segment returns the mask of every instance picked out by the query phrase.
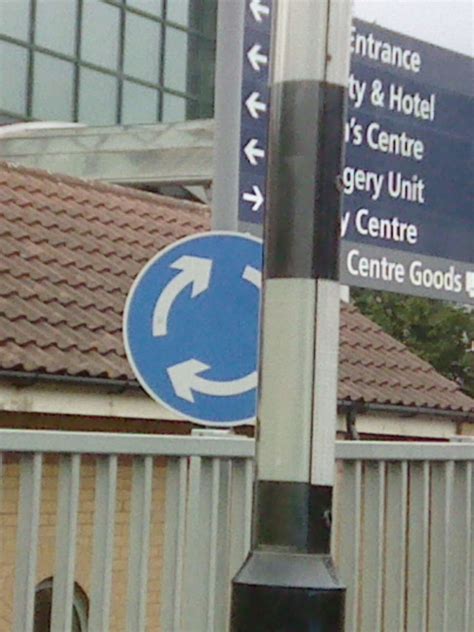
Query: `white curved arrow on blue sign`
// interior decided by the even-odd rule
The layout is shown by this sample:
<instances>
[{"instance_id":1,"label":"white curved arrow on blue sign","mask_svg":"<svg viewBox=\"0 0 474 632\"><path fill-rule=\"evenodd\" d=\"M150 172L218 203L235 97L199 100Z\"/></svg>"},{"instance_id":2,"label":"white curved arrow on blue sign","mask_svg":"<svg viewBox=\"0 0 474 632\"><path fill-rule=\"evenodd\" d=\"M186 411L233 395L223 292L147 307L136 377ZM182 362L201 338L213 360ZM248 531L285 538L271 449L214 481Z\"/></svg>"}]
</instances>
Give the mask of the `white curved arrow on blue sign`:
<instances>
[{"instance_id":1,"label":"white curved arrow on blue sign","mask_svg":"<svg viewBox=\"0 0 474 632\"><path fill-rule=\"evenodd\" d=\"M251 266L247 265L244 270L242 277L249 282L254 285L257 289L261 289L261 283L262 275L261 271L258 270Z\"/></svg>"},{"instance_id":2,"label":"white curved arrow on blue sign","mask_svg":"<svg viewBox=\"0 0 474 632\"><path fill-rule=\"evenodd\" d=\"M153 336L163 336L167 334L169 314L174 302L178 296L188 285L192 285L191 297L194 298L206 290L209 285L212 267L212 261L201 257L183 256L170 265L171 268L182 270L168 284L165 288L156 303L153 315Z\"/></svg>"},{"instance_id":3,"label":"white curved arrow on blue sign","mask_svg":"<svg viewBox=\"0 0 474 632\"><path fill-rule=\"evenodd\" d=\"M180 398L193 402L195 401L193 391L203 394L221 397L225 397L239 395L257 387L257 372L255 371L243 377L231 380L223 381L211 380L200 376L201 373L210 369L210 366L194 358L193 358L168 368L168 374L176 394Z\"/></svg>"}]
</instances>

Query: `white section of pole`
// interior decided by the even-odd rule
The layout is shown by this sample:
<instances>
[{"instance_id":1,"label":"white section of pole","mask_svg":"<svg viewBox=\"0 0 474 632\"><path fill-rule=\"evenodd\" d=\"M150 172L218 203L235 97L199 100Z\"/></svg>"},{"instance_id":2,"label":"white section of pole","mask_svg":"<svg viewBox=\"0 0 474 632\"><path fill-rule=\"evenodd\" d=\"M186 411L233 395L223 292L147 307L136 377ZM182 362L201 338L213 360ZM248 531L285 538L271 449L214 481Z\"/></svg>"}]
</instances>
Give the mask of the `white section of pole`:
<instances>
[{"instance_id":1,"label":"white section of pole","mask_svg":"<svg viewBox=\"0 0 474 632\"><path fill-rule=\"evenodd\" d=\"M348 82L350 66L350 36L352 20L352 0L330 0L328 17L327 40L327 50L325 76L326 81L335 85L347 86Z\"/></svg>"},{"instance_id":2,"label":"white section of pole","mask_svg":"<svg viewBox=\"0 0 474 632\"><path fill-rule=\"evenodd\" d=\"M267 279L265 289L262 322L263 338L261 348L261 367L259 412L260 432L257 450L258 462L258 477L262 480L309 482L310 455L309 451L312 409L315 285L314 279Z\"/></svg>"},{"instance_id":3,"label":"white section of pole","mask_svg":"<svg viewBox=\"0 0 474 632\"><path fill-rule=\"evenodd\" d=\"M285 81L320 81L324 79L327 23L328 17L328 0L297 0L277 0L273 47L272 74L272 84Z\"/></svg>"},{"instance_id":4,"label":"white section of pole","mask_svg":"<svg viewBox=\"0 0 474 632\"><path fill-rule=\"evenodd\" d=\"M340 287L338 282L322 279L317 280L316 328L314 366L314 390L311 449L312 453L311 464L311 481L312 485L333 486L334 482L335 454L335 444L337 421L338 356L339 340L340 305Z\"/></svg>"}]
</instances>

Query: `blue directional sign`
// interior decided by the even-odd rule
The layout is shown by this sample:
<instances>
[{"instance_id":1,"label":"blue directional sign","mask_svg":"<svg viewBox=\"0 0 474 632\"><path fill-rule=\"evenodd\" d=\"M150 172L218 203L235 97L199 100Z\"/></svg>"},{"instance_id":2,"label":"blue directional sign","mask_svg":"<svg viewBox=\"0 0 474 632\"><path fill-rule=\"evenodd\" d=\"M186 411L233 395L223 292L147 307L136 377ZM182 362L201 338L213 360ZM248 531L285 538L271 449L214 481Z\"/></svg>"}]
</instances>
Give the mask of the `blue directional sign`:
<instances>
[{"instance_id":1,"label":"blue directional sign","mask_svg":"<svg viewBox=\"0 0 474 632\"><path fill-rule=\"evenodd\" d=\"M341 222L341 281L345 284L474 304L474 180L472 176L474 144L473 59L360 20L354 20L351 33L351 68L348 86L348 116L346 126L346 164L343 174L345 199ZM244 39L244 64L242 94L239 221L256 232L263 221L267 164L268 68L270 1L266 0L247 0ZM268 5L269 12L255 16L250 8Z\"/></svg>"},{"instance_id":2,"label":"blue directional sign","mask_svg":"<svg viewBox=\"0 0 474 632\"><path fill-rule=\"evenodd\" d=\"M345 198L342 219L341 280L349 284L474 304L474 181L473 177L474 63L470 58L356 19L352 27L351 42L352 58L348 89L349 109L346 131L346 164L343 175Z\"/></svg>"},{"instance_id":3,"label":"blue directional sign","mask_svg":"<svg viewBox=\"0 0 474 632\"><path fill-rule=\"evenodd\" d=\"M196 235L180 240L158 253L142 270L131 287L125 306L123 332L127 357L139 382L151 397L172 411L204 425L228 426L249 423L254 419L256 407L258 314L261 282L262 244L260 239L236 233L215 231Z\"/></svg>"},{"instance_id":4,"label":"blue directional sign","mask_svg":"<svg viewBox=\"0 0 474 632\"><path fill-rule=\"evenodd\" d=\"M265 208L265 194L267 163L268 115L269 101L269 74L272 0L246 0L243 45L241 122L241 139L239 185L239 220L242 226L262 225Z\"/></svg>"}]
</instances>

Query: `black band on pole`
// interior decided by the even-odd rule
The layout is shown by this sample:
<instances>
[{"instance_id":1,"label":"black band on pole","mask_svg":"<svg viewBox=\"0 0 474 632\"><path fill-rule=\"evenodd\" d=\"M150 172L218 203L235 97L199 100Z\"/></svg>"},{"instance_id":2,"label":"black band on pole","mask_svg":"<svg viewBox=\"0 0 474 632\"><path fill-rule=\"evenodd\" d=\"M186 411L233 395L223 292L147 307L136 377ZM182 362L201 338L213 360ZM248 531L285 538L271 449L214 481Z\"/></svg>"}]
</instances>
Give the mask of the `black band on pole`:
<instances>
[{"instance_id":1,"label":"black band on pole","mask_svg":"<svg viewBox=\"0 0 474 632\"><path fill-rule=\"evenodd\" d=\"M319 116L319 139L316 178L317 188L315 199L315 232L313 277L339 281L340 220L342 209L343 194L342 175L344 161L345 145L341 141L344 137L344 129L346 114L346 87L325 83L321 84L321 94Z\"/></svg>"},{"instance_id":2,"label":"black band on pole","mask_svg":"<svg viewBox=\"0 0 474 632\"><path fill-rule=\"evenodd\" d=\"M319 126L317 112L315 108L321 97L319 81L289 81L272 85L271 91L272 111L276 113L270 122L270 147L278 147L278 151L270 151L267 187L267 197L271 202L271 211L266 214L265 233L265 278L313 278L314 221L315 177L317 163ZM300 133L305 120L304 134Z\"/></svg>"},{"instance_id":3,"label":"black band on pole","mask_svg":"<svg viewBox=\"0 0 474 632\"><path fill-rule=\"evenodd\" d=\"M273 140L278 139L278 151L270 152L269 160L268 197L272 205L271 213L267 213L265 229L265 278L321 278L339 280L339 245L342 192L341 179L345 144L340 142L344 132L346 87L315 81L288 81L272 86L272 104L280 115L272 124L270 133ZM304 129L300 121L305 121Z\"/></svg>"}]
</instances>

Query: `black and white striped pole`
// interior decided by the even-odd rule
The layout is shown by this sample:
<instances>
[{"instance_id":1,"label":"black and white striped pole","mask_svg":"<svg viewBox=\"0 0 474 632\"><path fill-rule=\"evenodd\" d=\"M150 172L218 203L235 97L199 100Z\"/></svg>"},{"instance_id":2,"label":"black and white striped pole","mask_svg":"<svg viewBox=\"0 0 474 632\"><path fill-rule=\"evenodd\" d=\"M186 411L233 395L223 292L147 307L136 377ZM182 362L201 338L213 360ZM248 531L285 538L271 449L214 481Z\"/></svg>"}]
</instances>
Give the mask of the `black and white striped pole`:
<instances>
[{"instance_id":1,"label":"black and white striped pole","mask_svg":"<svg viewBox=\"0 0 474 632\"><path fill-rule=\"evenodd\" d=\"M339 324L339 249L342 190L339 184L343 161L346 88L349 72L350 0L278 0L273 45L269 148L268 203L265 224L265 257L260 366L260 393L257 434L257 458L252 551L233 581L231 632L330 632L343 630L345 591L337 577L330 553L332 491L334 479L334 451L337 413L337 367Z\"/></svg>"}]
</instances>

